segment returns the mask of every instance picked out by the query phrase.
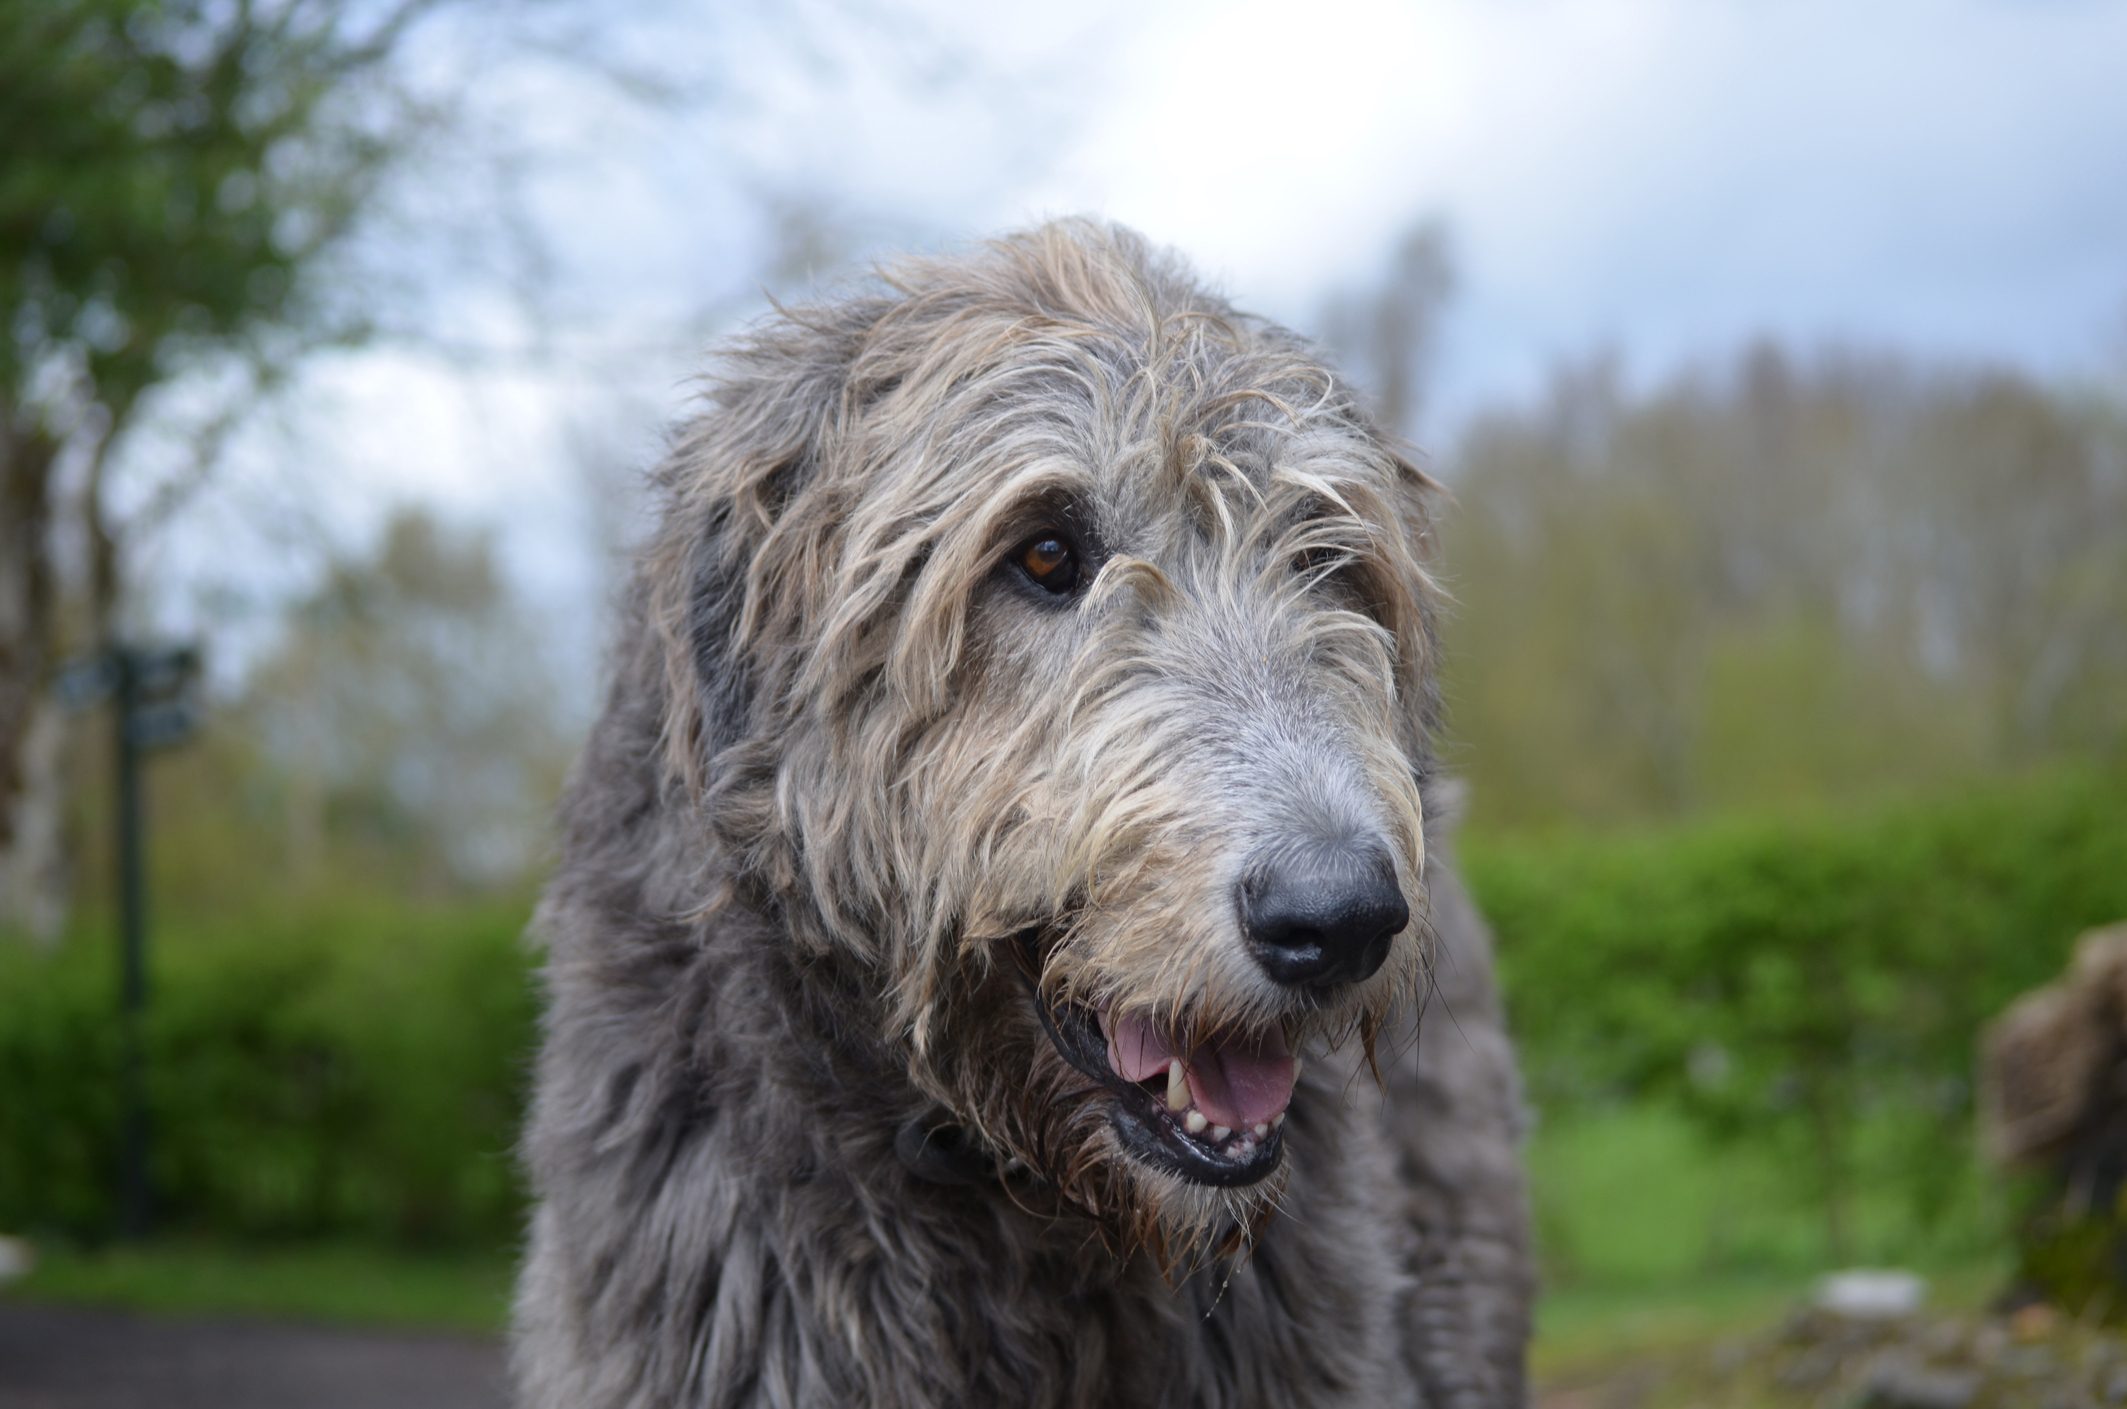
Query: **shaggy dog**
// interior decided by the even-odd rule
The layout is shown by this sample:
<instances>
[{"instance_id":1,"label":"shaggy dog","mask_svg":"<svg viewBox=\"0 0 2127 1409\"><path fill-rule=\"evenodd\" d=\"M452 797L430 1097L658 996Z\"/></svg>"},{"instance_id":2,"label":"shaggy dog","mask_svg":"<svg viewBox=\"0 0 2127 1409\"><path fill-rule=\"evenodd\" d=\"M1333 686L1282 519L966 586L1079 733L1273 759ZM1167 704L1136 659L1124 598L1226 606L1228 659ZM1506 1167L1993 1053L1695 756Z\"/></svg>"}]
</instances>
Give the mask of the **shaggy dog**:
<instances>
[{"instance_id":1,"label":"shaggy dog","mask_svg":"<svg viewBox=\"0 0 2127 1409\"><path fill-rule=\"evenodd\" d=\"M525 1405L563 1406L1492 1406L1519 1403L1529 1297L1517 1090L1482 929L1441 857L1443 788L1431 764L1435 591L1427 569L1429 480L1393 451L1299 338L1229 307L1127 231L1072 221L888 274L876 292L782 313L735 346L657 475L663 516L633 584L608 704L568 790L563 861L542 908L548 1012L527 1154L537 1201L514 1327L514 1367Z\"/></svg>"}]
</instances>

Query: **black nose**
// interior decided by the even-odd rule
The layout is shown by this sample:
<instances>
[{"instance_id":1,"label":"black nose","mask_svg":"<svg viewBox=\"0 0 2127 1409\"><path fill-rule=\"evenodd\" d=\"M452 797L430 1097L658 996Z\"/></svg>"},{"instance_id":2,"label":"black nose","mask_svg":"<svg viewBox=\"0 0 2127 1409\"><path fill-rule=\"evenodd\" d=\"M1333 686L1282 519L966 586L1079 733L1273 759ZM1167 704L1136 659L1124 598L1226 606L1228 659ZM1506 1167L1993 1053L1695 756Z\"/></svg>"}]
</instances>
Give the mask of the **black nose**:
<instances>
[{"instance_id":1,"label":"black nose","mask_svg":"<svg viewBox=\"0 0 2127 1409\"><path fill-rule=\"evenodd\" d=\"M1253 866L1240 885L1240 912L1248 943L1265 973L1280 983L1320 988L1362 980L1381 968L1395 936L1409 922L1409 910L1396 879L1394 865L1385 848L1371 842L1285 849Z\"/></svg>"}]
</instances>

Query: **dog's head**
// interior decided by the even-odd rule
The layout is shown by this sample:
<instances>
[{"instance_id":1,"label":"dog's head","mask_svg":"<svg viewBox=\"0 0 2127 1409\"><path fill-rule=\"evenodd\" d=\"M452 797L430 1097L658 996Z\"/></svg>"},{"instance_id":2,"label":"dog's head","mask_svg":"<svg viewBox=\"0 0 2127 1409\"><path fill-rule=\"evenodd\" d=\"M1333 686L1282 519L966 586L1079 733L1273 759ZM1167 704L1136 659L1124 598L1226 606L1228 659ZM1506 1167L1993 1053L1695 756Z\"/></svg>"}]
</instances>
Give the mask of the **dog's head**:
<instances>
[{"instance_id":1,"label":"dog's head","mask_svg":"<svg viewBox=\"0 0 2127 1409\"><path fill-rule=\"evenodd\" d=\"M648 576L667 658L667 742L731 879L785 916L794 944L853 955L876 976L877 1018L917 1087L952 1112L1001 1163L1017 1160L1105 1218L1171 1249L1207 1246L1264 1214L1278 1193L1298 1064L1309 1044L1370 1036L1423 966L1421 784L1428 760L1433 589L1422 562L1429 482L1372 432L1347 393L1294 336L1232 311L1127 232L1072 222L890 274L883 292L782 314L739 345L664 473L667 513Z\"/></svg>"}]
</instances>

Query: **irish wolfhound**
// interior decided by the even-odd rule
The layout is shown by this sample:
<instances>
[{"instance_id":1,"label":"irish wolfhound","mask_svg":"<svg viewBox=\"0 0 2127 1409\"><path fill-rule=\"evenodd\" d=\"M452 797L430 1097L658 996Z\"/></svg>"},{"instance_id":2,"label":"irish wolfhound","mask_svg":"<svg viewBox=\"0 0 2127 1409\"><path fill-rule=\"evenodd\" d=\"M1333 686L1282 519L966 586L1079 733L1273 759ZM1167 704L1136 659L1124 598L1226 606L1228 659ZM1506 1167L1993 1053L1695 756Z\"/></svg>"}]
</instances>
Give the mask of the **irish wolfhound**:
<instances>
[{"instance_id":1,"label":"irish wolfhound","mask_svg":"<svg viewBox=\"0 0 2127 1409\"><path fill-rule=\"evenodd\" d=\"M1434 589L1426 567L1428 479L1392 452L1300 339L1229 307L1127 231L1063 222L958 257L898 266L874 293L781 313L738 344L658 474L663 517L633 586L610 698L567 795L563 862L542 909L549 1004L528 1157L537 1203L516 1312L514 1368L528 1406L1492 1406L1518 1402L1529 1295L1515 1088L1481 927L1444 865L1431 754Z\"/></svg>"}]
</instances>

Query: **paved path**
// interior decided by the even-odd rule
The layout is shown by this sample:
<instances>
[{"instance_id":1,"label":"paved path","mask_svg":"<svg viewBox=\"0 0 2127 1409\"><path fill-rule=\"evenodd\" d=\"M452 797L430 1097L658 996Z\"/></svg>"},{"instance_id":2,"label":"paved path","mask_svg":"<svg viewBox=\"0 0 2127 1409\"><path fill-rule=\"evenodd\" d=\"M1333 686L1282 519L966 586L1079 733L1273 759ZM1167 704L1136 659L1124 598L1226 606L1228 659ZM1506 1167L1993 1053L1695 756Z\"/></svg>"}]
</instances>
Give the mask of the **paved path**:
<instances>
[{"instance_id":1,"label":"paved path","mask_svg":"<svg viewBox=\"0 0 2127 1409\"><path fill-rule=\"evenodd\" d=\"M500 1346L483 1338L417 1333L363 1332L245 1321L162 1319L109 1311L24 1305L0 1300L0 1409L502 1409L508 1402Z\"/></svg>"}]
</instances>

